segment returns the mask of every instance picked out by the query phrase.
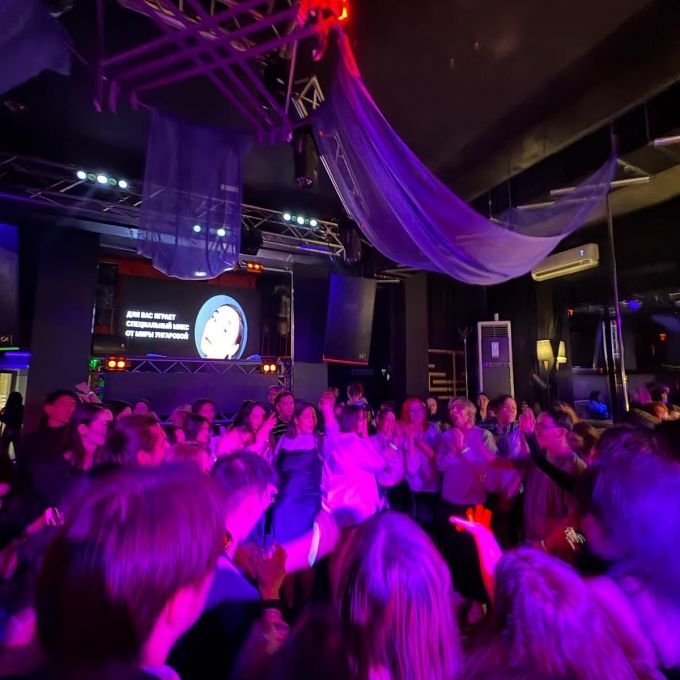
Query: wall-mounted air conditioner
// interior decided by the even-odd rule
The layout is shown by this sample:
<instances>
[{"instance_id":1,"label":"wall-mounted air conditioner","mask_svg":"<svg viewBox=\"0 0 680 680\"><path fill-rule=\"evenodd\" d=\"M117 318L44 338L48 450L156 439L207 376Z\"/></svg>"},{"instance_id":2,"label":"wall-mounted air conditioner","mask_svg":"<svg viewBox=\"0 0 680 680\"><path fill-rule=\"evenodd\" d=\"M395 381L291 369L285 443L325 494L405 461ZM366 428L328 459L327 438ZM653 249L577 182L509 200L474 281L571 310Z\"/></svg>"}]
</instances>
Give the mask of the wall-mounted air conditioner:
<instances>
[{"instance_id":1,"label":"wall-mounted air conditioner","mask_svg":"<svg viewBox=\"0 0 680 680\"><path fill-rule=\"evenodd\" d=\"M550 255L531 271L532 278L536 281L542 281L571 274L593 268L599 266L599 250L597 244L591 243L582 246Z\"/></svg>"}]
</instances>

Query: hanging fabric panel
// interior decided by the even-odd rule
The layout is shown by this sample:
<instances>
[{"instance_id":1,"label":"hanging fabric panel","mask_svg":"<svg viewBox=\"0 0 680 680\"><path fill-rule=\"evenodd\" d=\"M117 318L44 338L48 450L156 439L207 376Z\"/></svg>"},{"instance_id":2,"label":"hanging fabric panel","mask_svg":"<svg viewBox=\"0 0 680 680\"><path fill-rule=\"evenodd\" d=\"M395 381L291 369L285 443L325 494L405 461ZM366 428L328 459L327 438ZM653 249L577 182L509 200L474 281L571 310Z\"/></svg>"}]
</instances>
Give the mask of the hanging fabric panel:
<instances>
[{"instance_id":1,"label":"hanging fabric panel","mask_svg":"<svg viewBox=\"0 0 680 680\"><path fill-rule=\"evenodd\" d=\"M244 158L251 144L251 136L244 133L196 126L174 119L164 113L154 112L149 138L138 237L138 252L151 259L155 268L168 275L182 279L210 279L235 267L239 257L241 232L243 168Z\"/></svg>"},{"instance_id":2,"label":"hanging fabric panel","mask_svg":"<svg viewBox=\"0 0 680 680\"><path fill-rule=\"evenodd\" d=\"M50 15L42 0L0 0L0 95L48 69L67 75L70 71L70 62L69 39L57 20Z\"/></svg>"},{"instance_id":3,"label":"hanging fabric panel","mask_svg":"<svg viewBox=\"0 0 680 680\"><path fill-rule=\"evenodd\" d=\"M563 238L585 224L605 198L616 167L616 159L613 154L601 168L570 193L547 208L529 211L509 210L497 220L486 219L476 212L433 175L391 128L370 96L359 74L346 38L340 36L341 53L330 95L315 115L315 129L319 146L344 205L370 242L382 253L399 264L446 274L466 283L485 285L497 284L527 273L544 259Z\"/></svg>"}]
</instances>

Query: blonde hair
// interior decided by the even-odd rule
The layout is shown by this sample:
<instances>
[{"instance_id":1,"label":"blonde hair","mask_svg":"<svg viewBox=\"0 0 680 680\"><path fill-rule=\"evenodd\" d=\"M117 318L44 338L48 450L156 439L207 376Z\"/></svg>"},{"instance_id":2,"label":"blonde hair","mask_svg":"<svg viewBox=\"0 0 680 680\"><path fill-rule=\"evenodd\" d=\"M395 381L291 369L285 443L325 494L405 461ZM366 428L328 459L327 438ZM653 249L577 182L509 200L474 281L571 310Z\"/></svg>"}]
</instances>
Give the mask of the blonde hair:
<instances>
[{"instance_id":1,"label":"blonde hair","mask_svg":"<svg viewBox=\"0 0 680 680\"><path fill-rule=\"evenodd\" d=\"M396 513L383 513L366 521L354 531L339 558L337 569L339 576L334 592L339 606L343 639L349 655L354 677L358 680L368 680L372 671L384 670L392 680L451 680L461 675L462 655L455 615L456 599L447 565L425 532L407 516Z\"/></svg>"}]
</instances>

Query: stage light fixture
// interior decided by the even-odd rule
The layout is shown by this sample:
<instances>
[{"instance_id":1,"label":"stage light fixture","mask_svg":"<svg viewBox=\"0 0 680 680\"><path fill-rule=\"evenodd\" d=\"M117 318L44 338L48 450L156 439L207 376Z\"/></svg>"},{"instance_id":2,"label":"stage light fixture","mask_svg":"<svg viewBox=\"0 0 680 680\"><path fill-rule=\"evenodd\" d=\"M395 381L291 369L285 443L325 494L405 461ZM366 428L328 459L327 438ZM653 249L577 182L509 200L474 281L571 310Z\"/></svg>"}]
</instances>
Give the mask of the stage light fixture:
<instances>
[{"instance_id":1,"label":"stage light fixture","mask_svg":"<svg viewBox=\"0 0 680 680\"><path fill-rule=\"evenodd\" d=\"M109 357L106 362L106 366L107 370L112 371L121 371L126 369L130 367L130 361L122 357Z\"/></svg>"},{"instance_id":2,"label":"stage light fixture","mask_svg":"<svg viewBox=\"0 0 680 680\"><path fill-rule=\"evenodd\" d=\"M275 360L271 360L267 359L262 363L260 367L260 371L264 374L270 375L277 374L278 370L277 362Z\"/></svg>"},{"instance_id":3,"label":"stage light fixture","mask_svg":"<svg viewBox=\"0 0 680 680\"><path fill-rule=\"evenodd\" d=\"M118 186L122 189L127 189L129 185L128 186L128 182L124 179L120 179L118 183Z\"/></svg>"},{"instance_id":4,"label":"stage light fixture","mask_svg":"<svg viewBox=\"0 0 680 680\"><path fill-rule=\"evenodd\" d=\"M200 233L202 229L201 226L202 225L196 224L193 227L193 231L196 233Z\"/></svg>"},{"instance_id":5,"label":"stage light fixture","mask_svg":"<svg viewBox=\"0 0 680 680\"><path fill-rule=\"evenodd\" d=\"M283 220L288 222L291 221L292 216L291 215L290 213L286 212L284 213L283 214Z\"/></svg>"},{"instance_id":6,"label":"stage light fixture","mask_svg":"<svg viewBox=\"0 0 680 680\"><path fill-rule=\"evenodd\" d=\"M247 271L253 273L260 274L264 269L263 264L256 262L246 262L245 265Z\"/></svg>"},{"instance_id":7,"label":"stage light fixture","mask_svg":"<svg viewBox=\"0 0 680 680\"><path fill-rule=\"evenodd\" d=\"M226 230L223 228L219 228L216 232L218 237L225 237L226 235Z\"/></svg>"},{"instance_id":8,"label":"stage light fixture","mask_svg":"<svg viewBox=\"0 0 680 680\"><path fill-rule=\"evenodd\" d=\"M108 180L109 181L107 176L103 174L98 174L96 177L97 184L98 183L103 185L108 184Z\"/></svg>"},{"instance_id":9,"label":"stage light fixture","mask_svg":"<svg viewBox=\"0 0 680 680\"><path fill-rule=\"evenodd\" d=\"M86 180L87 178L87 173L83 170L78 170L76 174L77 178L82 181Z\"/></svg>"},{"instance_id":10,"label":"stage light fixture","mask_svg":"<svg viewBox=\"0 0 680 680\"><path fill-rule=\"evenodd\" d=\"M318 221L315 219L311 219L309 223L312 228L314 228L318 226Z\"/></svg>"},{"instance_id":11,"label":"stage light fixture","mask_svg":"<svg viewBox=\"0 0 680 680\"><path fill-rule=\"evenodd\" d=\"M96 175L93 173L87 173L87 175L86 176L88 181L96 181Z\"/></svg>"},{"instance_id":12,"label":"stage light fixture","mask_svg":"<svg viewBox=\"0 0 680 680\"><path fill-rule=\"evenodd\" d=\"M296 222L300 225L304 225L305 220L303 216L298 216Z\"/></svg>"}]
</instances>

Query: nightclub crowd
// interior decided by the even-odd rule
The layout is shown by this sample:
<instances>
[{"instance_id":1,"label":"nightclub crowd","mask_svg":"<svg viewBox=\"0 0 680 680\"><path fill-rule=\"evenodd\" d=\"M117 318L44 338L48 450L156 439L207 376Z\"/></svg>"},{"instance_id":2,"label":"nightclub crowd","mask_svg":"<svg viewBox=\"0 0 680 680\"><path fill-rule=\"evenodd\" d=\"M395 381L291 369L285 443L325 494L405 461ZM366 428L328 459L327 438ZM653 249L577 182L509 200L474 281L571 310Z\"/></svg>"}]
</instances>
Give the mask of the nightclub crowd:
<instances>
[{"instance_id":1,"label":"nightclub crowd","mask_svg":"<svg viewBox=\"0 0 680 680\"><path fill-rule=\"evenodd\" d=\"M232 420L221 419L210 399L179 406L165 420L158 419L148 401L101 403L86 385L46 395L41 427L23 434L21 394L13 393L2 412L0 542L0 677L66 680L120 679L201 680L244 678L351 680L587 680L680 677L680 450L676 414L666 389L656 387L632 406L630 423L615 426L603 419L602 396L593 393L587 422L563 401L543 410L518 405L511 395L449 400L411 398L371 408L360 383L352 383L343 395L330 387L313 405L274 385L260 401L246 401Z\"/></svg>"}]
</instances>

